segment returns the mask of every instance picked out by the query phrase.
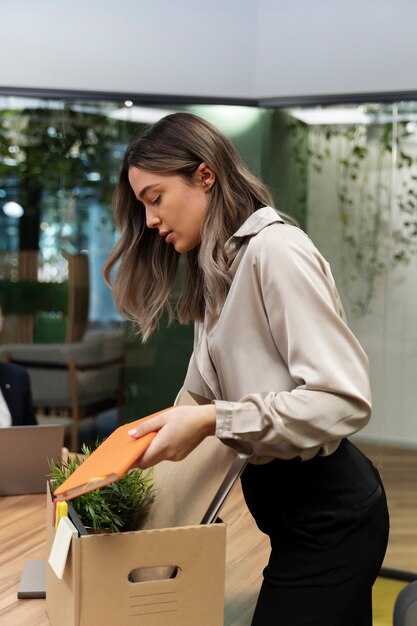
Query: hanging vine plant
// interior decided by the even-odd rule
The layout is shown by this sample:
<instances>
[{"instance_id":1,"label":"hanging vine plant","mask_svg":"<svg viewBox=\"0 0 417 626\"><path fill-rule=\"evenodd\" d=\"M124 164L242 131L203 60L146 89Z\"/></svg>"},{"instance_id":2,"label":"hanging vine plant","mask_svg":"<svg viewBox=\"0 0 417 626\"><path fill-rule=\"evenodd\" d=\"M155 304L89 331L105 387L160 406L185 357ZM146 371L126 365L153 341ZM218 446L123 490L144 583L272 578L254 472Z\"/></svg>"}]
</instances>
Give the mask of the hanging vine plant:
<instances>
[{"instance_id":1,"label":"hanging vine plant","mask_svg":"<svg viewBox=\"0 0 417 626\"><path fill-rule=\"evenodd\" d=\"M313 175L324 175L324 165L332 159L335 164L337 205L342 239L342 277L353 312L362 315L368 311L374 298L379 280L387 272L402 264L409 263L417 251L417 151L415 156L407 145L407 141L412 135L405 121L397 125L395 142L392 123L381 125L357 125L349 128L337 126L315 127L311 129L310 142L311 171Z\"/></svg>"}]
</instances>

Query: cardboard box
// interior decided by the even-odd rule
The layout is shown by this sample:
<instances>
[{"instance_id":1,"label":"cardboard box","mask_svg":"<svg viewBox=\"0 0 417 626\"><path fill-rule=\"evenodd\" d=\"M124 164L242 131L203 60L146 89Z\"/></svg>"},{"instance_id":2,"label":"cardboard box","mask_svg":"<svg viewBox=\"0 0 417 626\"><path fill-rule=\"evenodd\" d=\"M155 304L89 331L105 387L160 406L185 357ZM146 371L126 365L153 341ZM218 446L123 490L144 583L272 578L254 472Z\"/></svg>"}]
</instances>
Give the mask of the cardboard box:
<instances>
[{"instance_id":1,"label":"cardboard box","mask_svg":"<svg viewBox=\"0 0 417 626\"><path fill-rule=\"evenodd\" d=\"M222 523L200 524L212 503L224 488L225 476L231 488L230 471L236 463L236 454L214 437L208 437L182 462L162 462L154 468L156 497L139 530L121 533L85 535L72 539L63 578L59 579L47 563L46 592L47 612L52 626L186 626L222 626L224 622L224 599L226 526ZM47 543L49 555L55 532L52 526L52 500L47 493ZM139 568L153 568L142 570L145 574L140 582L132 582L132 573ZM156 568L162 568L164 579L155 579ZM147 580L146 571L151 573L152 580ZM174 577L165 577L174 572Z\"/></svg>"},{"instance_id":2,"label":"cardboard box","mask_svg":"<svg viewBox=\"0 0 417 626\"><path fill-rule=\"evenodd\" d=\"M224 593L226 524L212 524L111 534L89 535L73 539L62 580L58 579L47 563L46 590L47 612L52 626L134 626L222 626L224 622ZM138 568L175 565L178 569L177 575L173 578L135 583L129 582L129 573ZM50 516L53 509L49 506Z\"/></svg>"}]
</instances>

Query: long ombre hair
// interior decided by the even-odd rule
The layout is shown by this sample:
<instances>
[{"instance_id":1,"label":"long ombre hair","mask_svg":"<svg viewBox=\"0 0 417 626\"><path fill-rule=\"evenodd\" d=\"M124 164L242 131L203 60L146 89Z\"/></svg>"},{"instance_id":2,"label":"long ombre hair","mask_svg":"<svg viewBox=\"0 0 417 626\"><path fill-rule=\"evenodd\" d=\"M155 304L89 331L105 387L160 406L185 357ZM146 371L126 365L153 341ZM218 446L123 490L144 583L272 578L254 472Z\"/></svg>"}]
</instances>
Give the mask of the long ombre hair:
<instances>
[{"instance_id":1,"label":"long ombre hair","mask_svg":"<svg viewBox=\"0 0 417 626\"><path fill-rule=\"evenodd\" d=\"M270 191L247 167L231 143L214 127L204 120L190 113L175 113L165 117L149 128L128 146L124 156L114 198L114 213L116 225L120 232L120 237L105 263L104 272L105 279L113 288L116 305L124 316L138 323L143 341L153 333L165 308L170 322L176 314L181 324L194 320L202 321L205 313L216 315L222 308L231 283L225 252L225 243L252 213L263 206L274 206ZM147 228L144 206L135 196L128 180L129 168L135 167L153 171L180 175L191 184L192 175L203 161L214 172L216 179L212 188L198 247L187 253L186 275L180 280L179 297L173 298L174 289L178 288L177 278L180 254L162 240L156 229ZM110 279L111 270L118 263L114 284ZM281 213L286 222L292 220Z\"/></svg>"}]
</instances>

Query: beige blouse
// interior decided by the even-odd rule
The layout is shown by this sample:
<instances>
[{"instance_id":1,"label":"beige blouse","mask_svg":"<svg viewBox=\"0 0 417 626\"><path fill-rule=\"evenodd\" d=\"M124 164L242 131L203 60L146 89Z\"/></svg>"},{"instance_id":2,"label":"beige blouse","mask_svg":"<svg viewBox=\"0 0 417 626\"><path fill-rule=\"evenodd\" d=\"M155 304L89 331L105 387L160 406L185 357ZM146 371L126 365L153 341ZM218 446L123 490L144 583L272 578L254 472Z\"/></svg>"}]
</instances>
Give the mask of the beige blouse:
<instances>
[{"instance_id":1,"label":"beige blouse","mask_svg":"<svg viewBox=\"0 0 417 626\"><path fill-rule=\"evenodd\" d=\"M219 317L196 324L194 348L183 388L215 401L217 413L216 436L254 463L265 463L273 458L290 459L296 457L306 460L318 454L327 455L334 451L341 440L365 426L370 417L371 405L367 358L359 343L346 324L343 308L328 264L305 233L297 227L285 224L274 209L265 206L251 215L225 246L233 279L229 293Z\"/></svg>"}]
</instances>

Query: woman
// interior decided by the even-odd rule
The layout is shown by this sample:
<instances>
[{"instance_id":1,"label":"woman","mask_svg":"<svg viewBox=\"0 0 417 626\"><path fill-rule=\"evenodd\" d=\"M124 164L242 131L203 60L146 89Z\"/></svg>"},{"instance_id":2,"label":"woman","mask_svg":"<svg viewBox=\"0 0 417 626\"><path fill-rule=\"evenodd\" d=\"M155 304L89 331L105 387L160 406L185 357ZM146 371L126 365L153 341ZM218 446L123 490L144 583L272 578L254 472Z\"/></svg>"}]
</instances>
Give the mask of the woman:
<instances>
[{"instance_id":1,"label":"woman","mask_svg":"<svg viewBox=\"0 0 417 626\"><path fill-rule=\"evenodd\" d=\"M371 589L384 557L388 533L388 515L384 492L377 471L346 437L365 426L371 412L367 357L348 328L329 266L307 236L286 216L275 211L268 189L248 170L228 140L206 121L185 112L164 117L127 148L115 195L115 217L121 236L105 265L107 281L114 264L119 263L114 286L116 304L125 315L137 321L144 340L153 332L163 309L174 315L171 299L181 253L187 255L187 268L176 313L181 322L195 321L195 343L183 388L214 400L210 405L172 408L131 433L135 438L155 429L159 432L137 464L144 469L165 459L181 460L207 436L214 434L250 461L242 476L243 496L260 529L269 535L272 549L253 619L253 626L285 625L372 626Z\"/></svg>"}]
</instances>

